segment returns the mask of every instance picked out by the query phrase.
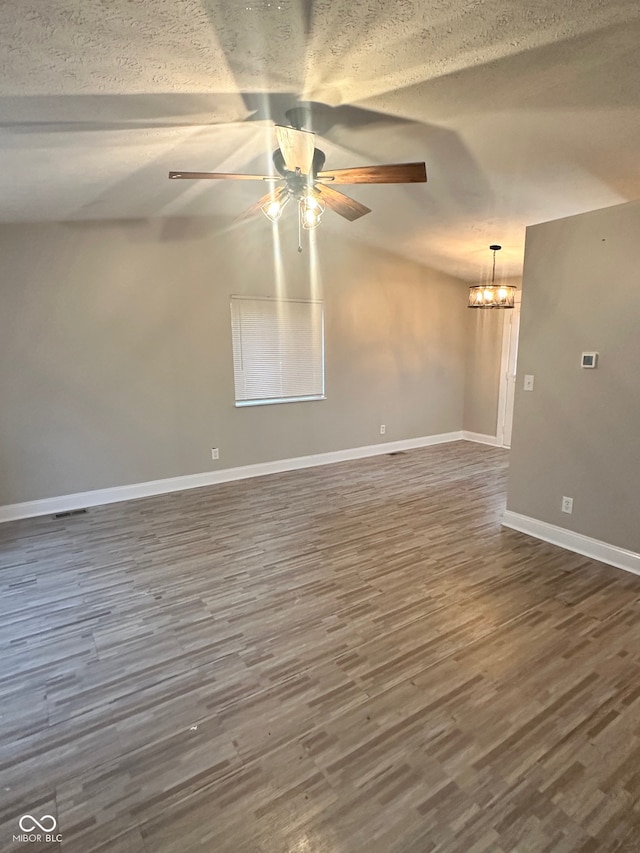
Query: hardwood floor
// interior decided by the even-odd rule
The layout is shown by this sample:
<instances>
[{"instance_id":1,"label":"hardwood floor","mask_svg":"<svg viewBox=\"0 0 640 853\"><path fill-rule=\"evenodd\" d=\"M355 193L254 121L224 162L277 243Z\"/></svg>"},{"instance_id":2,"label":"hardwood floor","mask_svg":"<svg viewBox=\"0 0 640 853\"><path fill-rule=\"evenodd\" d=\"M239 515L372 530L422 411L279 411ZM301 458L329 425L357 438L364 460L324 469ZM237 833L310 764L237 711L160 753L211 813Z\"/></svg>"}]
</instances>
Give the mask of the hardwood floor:
<instances>
[{"instance_id":1,"label":"hardwood floor","mask_svg":"<svg viewBox=\"0 0 640 853\"><path fill-rule=\"evenodd\" d=\"M85 516L34 519L0 526L1 648L0 850L62 850L74 853L453 853L629 853L640 848L640 578L502 528L507 452L462 442L92 509ZM14 842L21 816L55 816L61 844Z\"/></svg>"}]
</instances>

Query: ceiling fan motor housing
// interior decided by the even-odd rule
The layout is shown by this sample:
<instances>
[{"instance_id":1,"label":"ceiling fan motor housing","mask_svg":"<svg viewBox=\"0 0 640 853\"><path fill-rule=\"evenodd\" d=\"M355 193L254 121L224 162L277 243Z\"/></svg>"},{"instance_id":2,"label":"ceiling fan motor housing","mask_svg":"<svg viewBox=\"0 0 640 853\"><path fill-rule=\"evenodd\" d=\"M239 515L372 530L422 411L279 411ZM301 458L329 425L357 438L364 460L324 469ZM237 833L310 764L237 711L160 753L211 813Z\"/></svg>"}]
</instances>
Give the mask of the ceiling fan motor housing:
<instances>
[{"instance_id":1,"label":"ceiling fan motor housing","mask_svg":"<svg viewBox=\"0 0 640 853\"><path fill-rule=\"evenodd\" d=\"M272 158L275 167L278 173L287 179L296 174L286 169L284 157L280 148L276 148L273 153ZM313 156L311 174L315 178L318 172L322 170L326 159L324 153L321 149L315 148Z\"/></svg>"}]
</instances>

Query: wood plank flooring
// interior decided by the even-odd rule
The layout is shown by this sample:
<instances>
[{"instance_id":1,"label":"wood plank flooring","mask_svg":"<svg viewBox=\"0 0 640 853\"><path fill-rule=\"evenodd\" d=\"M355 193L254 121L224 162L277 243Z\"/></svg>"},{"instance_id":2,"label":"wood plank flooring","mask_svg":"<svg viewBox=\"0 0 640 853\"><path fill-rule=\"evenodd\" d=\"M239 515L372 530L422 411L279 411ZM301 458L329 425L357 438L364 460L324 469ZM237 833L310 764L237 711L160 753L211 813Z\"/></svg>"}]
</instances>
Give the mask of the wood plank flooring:
<instances>
[{"instance_id":1,"label":"wood plank flooring","mask_svg":"<svg viewBox=\"0 0 640 853\"><path fill-rule=\"evenodd\" d=\"M85 516L34 519L0 526L0 695L0 849L76 853L612 853L640 850L640 579L503 528L507 452L462 442L93 509ZM24 814L56 817L61 843L13 841Z\"/></svg>"}]
</instances>

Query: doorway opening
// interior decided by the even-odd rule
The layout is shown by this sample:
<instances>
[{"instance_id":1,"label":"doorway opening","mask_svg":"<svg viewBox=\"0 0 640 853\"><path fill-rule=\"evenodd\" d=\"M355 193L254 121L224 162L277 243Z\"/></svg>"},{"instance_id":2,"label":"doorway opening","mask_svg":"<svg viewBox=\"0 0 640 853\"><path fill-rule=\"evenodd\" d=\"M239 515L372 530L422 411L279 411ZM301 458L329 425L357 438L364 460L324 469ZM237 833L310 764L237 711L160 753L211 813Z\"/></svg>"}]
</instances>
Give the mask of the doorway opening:
<instances>
[{"instance_id":1,"label":"doorway opening","mask_svg":"<svg viewBox=\"0 0 640 853\"><path fill-rule=\"evenodd\" d=\"M503 327L501 368L498 407L497 439L500 445L507 448L511 448L511 443L517 362L517 355L520 319L521 291L517 290L515 296L514 308L507 312Z\"/></svg>"}]
</instances>

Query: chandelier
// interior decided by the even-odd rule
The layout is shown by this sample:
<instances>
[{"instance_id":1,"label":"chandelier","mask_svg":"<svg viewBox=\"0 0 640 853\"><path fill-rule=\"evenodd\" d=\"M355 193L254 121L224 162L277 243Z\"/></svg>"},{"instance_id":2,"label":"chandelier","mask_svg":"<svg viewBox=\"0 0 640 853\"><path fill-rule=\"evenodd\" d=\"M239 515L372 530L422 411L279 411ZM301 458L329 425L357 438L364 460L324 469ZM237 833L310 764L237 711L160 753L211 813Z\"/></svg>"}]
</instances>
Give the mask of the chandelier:
<instances>
[{"instance_id":1,"label":"chandelier","mask_svg":"<svg viewBox=\"0 0 640 853\"><path fill-rule=\"evenodd\" d=\"M491 284L471 286L469 292L469 298L468 307L473 308L513 308L514 306L516 287L511 285L495 285L495 272L496 252L503 248L499 245L493 244L489 248L493 253L493 264Z\"/></svg>"}]
</instances>

